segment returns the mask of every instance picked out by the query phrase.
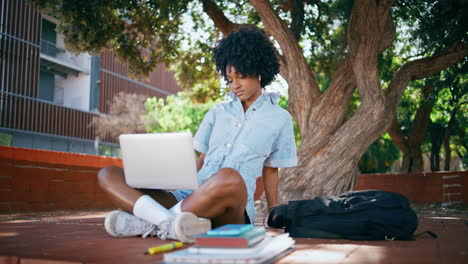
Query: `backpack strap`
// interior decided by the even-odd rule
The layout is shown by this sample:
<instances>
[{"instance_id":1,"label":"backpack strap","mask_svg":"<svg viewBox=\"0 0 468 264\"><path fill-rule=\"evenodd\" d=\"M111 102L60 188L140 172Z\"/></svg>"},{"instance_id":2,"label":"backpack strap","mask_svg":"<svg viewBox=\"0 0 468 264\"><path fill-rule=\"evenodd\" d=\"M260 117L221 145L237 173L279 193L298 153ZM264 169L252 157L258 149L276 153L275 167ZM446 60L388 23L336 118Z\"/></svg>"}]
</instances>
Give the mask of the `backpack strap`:
<instances>
[{"instance_id":1,"label":"backpack strap","mask_svg":"<svg viewBox=\"0 0 468 264\"><path fill-rule=\"evenodd\" d=\"M288 205L284 204L268 208L269 215L268 213L268 221L267 223L269 227L276 228L284 228L286 224L287 213L288 209Z\"/></svg>"},{"instance_id":2,"label":"backpack strap","mask_svg":"<svg viewBox=\"0 0 468 264\"><path fill-rule=\"evenodd\" d=\"M433 232L429 230L428 230L421 232L413 235L414 238L421 236L425 234L427 234L433 238L438 238L438 235Z\"/></svg>"}]
</instances>

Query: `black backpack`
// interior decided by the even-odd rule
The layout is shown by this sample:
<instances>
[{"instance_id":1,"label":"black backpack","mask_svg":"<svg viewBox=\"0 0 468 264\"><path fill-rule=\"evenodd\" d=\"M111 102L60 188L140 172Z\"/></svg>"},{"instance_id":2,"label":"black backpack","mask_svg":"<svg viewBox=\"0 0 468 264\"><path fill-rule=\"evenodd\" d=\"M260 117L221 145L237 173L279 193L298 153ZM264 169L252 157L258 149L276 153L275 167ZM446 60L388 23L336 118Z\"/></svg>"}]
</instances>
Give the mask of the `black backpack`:
<instances>
[{"instance_id":1,"label":"black backpack","mask_svg":"<svg viewBox=\"0 0 468 264\"><path fill-rule=\"evenodd\" d=\"M401 194L378 190L368 190L364 191L354 191L344 193L338 197L334 196L321 196L308 200L291 201L286 205L274 206L268 218L268 226L275 228L284 228L292 237L299 238L340 238L358 240L391 240L395 239L406 240L413 239L413 234L418 225L418 219L416 214L409 205L408 199Z\"/></svg>"}]
</instances>

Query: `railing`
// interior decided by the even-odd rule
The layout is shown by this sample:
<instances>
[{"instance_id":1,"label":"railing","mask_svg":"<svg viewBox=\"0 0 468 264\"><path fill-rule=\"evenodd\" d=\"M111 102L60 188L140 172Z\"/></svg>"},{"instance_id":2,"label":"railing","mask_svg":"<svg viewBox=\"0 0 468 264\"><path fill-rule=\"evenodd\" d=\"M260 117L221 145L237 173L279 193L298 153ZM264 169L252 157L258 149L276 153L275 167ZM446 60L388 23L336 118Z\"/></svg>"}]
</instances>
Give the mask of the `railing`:
<instances>
[{"instance_id":1,"label":"railing","mask_svg":"<svg viewBox=\"0 0 468 264\"><path fill-rule=\"evenodd\" d=\"M56 57L58 52L65 52L65 49L59 48L57 47L55 43L45 40L41 40L41 53L54 57Z\"/></svg>"},{"instance_id":2,"label":"railing","mask_svg":"<svg viewBox=\"0 0 468 264\"><path fill-rule=\"evenodd\" d=\"M28 131L47 134L91 140L95 140L96 136L95 129L89 125L92 120L97 114L67 107L43 100L35 98L0 91L0 127L4 128ZM117 139L107 136L101 137L101 141L117 143Z\"/></svg>"},{"instance_id":3,"label":"railing","mask_svg":"<svg viewBox=\"0 0 468 264\"><path fill-rule=\"evenodd\" d=\"M41 40L41 53L57 59L65 63L71 64L76 66L80 68L85 72L89 72L90 55L83 53L77 55L69 52L65 49L57 46L55 43L45 40Z\"/></svg>"}]
</instances>

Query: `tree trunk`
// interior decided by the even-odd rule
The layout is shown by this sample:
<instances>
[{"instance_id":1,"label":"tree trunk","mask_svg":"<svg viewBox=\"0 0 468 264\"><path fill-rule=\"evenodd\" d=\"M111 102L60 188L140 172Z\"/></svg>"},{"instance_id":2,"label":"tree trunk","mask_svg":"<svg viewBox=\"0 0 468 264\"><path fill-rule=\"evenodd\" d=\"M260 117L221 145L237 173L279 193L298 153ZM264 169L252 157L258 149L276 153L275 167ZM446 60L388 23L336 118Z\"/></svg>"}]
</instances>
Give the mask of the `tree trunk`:
<instances>
[{"instance_id":1,"label":"tree trunk","mask_svg":"<svg viewBox=\"0 0 468 264\"><path fill-rule=\"evenodd\" d=\"M396 117L394 119L391 126L388 131L393 141L403 154L402 166L400 172L404 173L423 172L424 168L424 162L421 148L430 120L430 114L435 103L434 90L433 86L425 86L422 91L422 95L421 104L418 109L413 122L412 123L407 138L402 133Z\"/></svg>"},{"instance_id":2,"label":"tree trunk","mask_svg":"<svg viewBox=\"0 0 468 264\"><path fill-rule=\"evenodd\" d=\"M451 156L450 137L451 129L449 126L446 130L446 132L444 138L444 146L445 154L444 167L444 171L450 171Z\"/></svg>"},{"instance_id":3,"label":"tree trunk","mask_svg":"<svg viewBox=\"0 0 468 264\"><path fill-rule=\"evenodd\" d=\"M400 172L404 173L408 173L423 172L424 168L423 156L421 151L421 147L422 146L419 145L415 146L409 146L409 151L404 153L403 154L402 166Z\"/></svg>"},{"instance_id":4,"label":"tree trunk","mask_svg":"<svg viewBox=\"0 0 468 264\"><path fill-rule=\"evenodd\" d=\"M370 144L377 139L380 134L385 130L385 123L389 122L388 117L385 113L384 107L361 107L352 118L343 124L339 131L335 133L327 139L325 144L321 149L311 152L307 150L312 149L315 141L304 140L299 150L300 163L298 167L282 170L282 175L280 179L280 191L283 201L313 197L317 195L338 194L352 189L354 185L356 177L359 173L357 165L360 158ZM306 134L305 139L313 138L313 135Z\"/></svg>"},{"instance_id":5,"label":"tree trunk","mask_svg":"<svg viewBox=\"0 0 468 264\"><path fill-rule=\"evenodd\" d=\"M459 107L455 107L452 111L451 113L450 120L447 127L445 131L444 140L445 159L444 164L444 171L450 171L451 155L450 137L451 135L452 129L456 120L456 115L458 108Z\"/></svg>"},{"instance_id":6,"label":"tree trunk","mask_svg":"<svg viewBox=\"0 0 468 264\"><path fill-rule=\"evenodd\" d=\"M431 126L431 158L430 157L431 165L431 171L433 172L440 171L440 153L441 147L443 143L443 135L445 134L445 130L441 125L434 123Z\"/></svg>"}]
</instances>

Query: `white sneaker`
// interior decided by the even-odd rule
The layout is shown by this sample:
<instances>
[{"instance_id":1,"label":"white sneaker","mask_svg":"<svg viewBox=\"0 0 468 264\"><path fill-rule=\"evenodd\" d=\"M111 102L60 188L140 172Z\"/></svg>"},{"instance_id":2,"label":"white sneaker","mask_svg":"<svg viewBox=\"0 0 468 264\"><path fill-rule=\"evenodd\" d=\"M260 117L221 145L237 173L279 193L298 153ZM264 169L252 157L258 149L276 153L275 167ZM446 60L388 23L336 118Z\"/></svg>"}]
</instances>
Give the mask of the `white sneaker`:
<instances>
[{"instance_id":1,"label":"white sneaker","mask_svg":"<svg viewBox=\"0 0 468 264\"><path fill-rule=\"evenodd\" d=\"M194 214L190 212L183 212L174 216L174 218L167 220L167 229L163 231L162 229L158 232L158 236L163 239L168 238L183 241L181 242L192 243L195 241L195 236L206 232L211 229L211 223L209 219L203 218L199 218Z\"/></svg>"},{"instance_id":2,"label":"white sneaker","mask_svg":"<svg viewBox=\"0 0 468 264\"><path fill-rule=\"evenodd\" d=\"M109 213L105 218L104 225L107 232L111 235L115 237L130 237L140 235L146 237L149 235L156 235L157 229L156 225L155 225L137 217L132 214L122 211L116 210Z\"/></svg>"}]
</instances>

